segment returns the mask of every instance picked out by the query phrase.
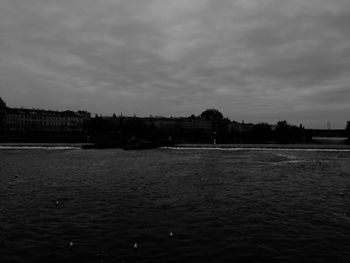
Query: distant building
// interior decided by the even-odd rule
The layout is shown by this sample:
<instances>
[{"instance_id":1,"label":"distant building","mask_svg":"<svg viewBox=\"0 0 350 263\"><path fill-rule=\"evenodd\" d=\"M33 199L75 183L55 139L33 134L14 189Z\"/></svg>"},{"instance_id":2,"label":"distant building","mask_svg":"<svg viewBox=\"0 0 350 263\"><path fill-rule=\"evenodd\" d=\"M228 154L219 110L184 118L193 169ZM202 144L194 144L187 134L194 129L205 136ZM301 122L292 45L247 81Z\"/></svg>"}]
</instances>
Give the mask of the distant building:
<instances>
[{"instance_id":1,"label":"distant building","mask_svg":"<svg viewBox=\"0 0 350 263\"><path fill-rule=\"evenodd\" d=\"M213 126L212 121L198 118L194 118L196 119L187 119L182 123L182 127L185 129L189 129L202 130L207 132L210 133L213 131Z\"/></svg>"},{"instance_id":2,"label":"distant building","mask_svg":"<svg viewBox=\"0 0 350 263\"><path fill-rule=\"evenodd\" d=\"M152 117L142 118L119 116L97 116L91 119L91 114L86 111L57 111L33 109L15 108L6 107L5 103L0 97L0 131L4 131L5 138L22 138L24 134L29 135L39 136L39 139L43 132L49 136L55 136L62 137L61 134L76 136L74 135L84 132L85 136L100 134L107 134L115 136L137 136L141 134L148 136L160 136L169 135L187 140L200 141L216 140L223 141L230 137L232 132L247 134L253 130L254 124L249 124L241 123L224 118L223 114L216 109L208 109L204 111L198 116L171 118L163 117Z\"/></svg>"},{"instance_id":3,"label":"distant building","mask_svg":"<svg viewBox=\"0 0 350 263\"><path fill-rule=\"evenodd\" d=\"M77 111L77 113L83 120L83 122L89 122L91 119L91 113L90 113L86 111Z\"/></svg>"},{"instance_id":4,"label":"distant building","mask_svg":"<svg viewBox=\"0 0 350 263\"><path fill-rule=\"evenodd\" d=\"M227 120L224 120L223 116L218 110L214 109L208 109L201 114L197 117L193 115L190 117L168 118L164 117L150 117L142 119L144 123L147 127L153 127L170 133L176 131L190 132L191 131L200 131L205 134L211 135L215 132L220 132L227 131Z\"/></svg>"},{"instance_id":5,"label":"distant building","mask_svg":"<svg viewBox=\"0 0 350 263\"><path fill-rule=\"evenodd\" d=\"M0 129L4 130L11 133L16 132L24 132L28 133L43 132L59 133L76 132L82 132L84 122L88 122L91 118L90 112L82 111L75 112L71 111L62 111L40 110L36 109L14 108L7 107L3 100L0 97Z\"/></svg>"},{"instance_id":6,"label":"distant building","mask_svg":"<svg viewBox=\"0 0 350 263\"><path fill-rule=\"evenodd\" d=\"M182 120L181 118L176 118L156 117L145 117L147 118L142 118L142 120L147 127L152 127L163 130L164 131L170 132L175 130L176 128L181 127L180 122L181 124Z\"/></svg>"},{"instance_id":7,"label":"distant building","mask_svg":"<svg viewBox=\"0 0 350 263\"><path fill-rule=\"evenodd\" d=\"M71 111L58 111L36 110L32 109L10 108L6 108L6 127L7 131L12 132L53 132L57 133L68 132L83 132L83 127L84 117L78 113Z\"/></svg>"},{"instance_id":8,"label":"distant building","mask_svg":"<svg viewBox=\"0 0 350 263\"><path fill-rule=\"evenodd\" d=\"M242 133L251 132L253 129L255 125L250 123L246 124L248 123L241 122L241 123L234 121L233 121L228 124L228 130L231 132L238 132Z\"/></svg>"},{"instance_id":9,"label":"distant building","mask_svg":"<svg viewBox=\"0 0 350 263\"><path fill-rule=\"evenodd\" d=\"M148 118L144 118L142 119L146 126L151 127L149 126L154 126L154 127L162 130L165 131L171 132L177 130L175 129L190 130L201 130L208 131L208 132L212 130L212 125L211 121L205 120L203 120L199 118L187 118L183 117L177 118L170 118L162 117L156 118L150 117Z\"/></svg>"}]
</instances>

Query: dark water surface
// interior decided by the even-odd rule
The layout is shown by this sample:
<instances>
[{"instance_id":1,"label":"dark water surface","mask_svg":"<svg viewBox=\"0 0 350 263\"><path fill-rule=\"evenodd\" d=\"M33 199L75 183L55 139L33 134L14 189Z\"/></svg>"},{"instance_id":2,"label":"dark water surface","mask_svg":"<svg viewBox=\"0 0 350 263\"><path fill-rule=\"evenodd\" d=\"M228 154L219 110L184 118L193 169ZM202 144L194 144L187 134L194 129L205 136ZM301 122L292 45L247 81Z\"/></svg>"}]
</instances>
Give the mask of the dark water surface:
<instances>
[{"instance_id":1,"label":"dark water surface","mask_svg":"<svg viewBox=\"0 0 350 263\"><path fill-rule=\"evenodd\" d=\"M62 149L57 150L29 149L18 150L2 149L0 156L0 262L350 262L350 152L319 152L275 150L268 151L254 150L227 151L213 150L186 150L164 149L141 151ZM69 249L69 242L75 245ZM136 242L139 248L132 248Z\"/></svg>"}]
</instances>

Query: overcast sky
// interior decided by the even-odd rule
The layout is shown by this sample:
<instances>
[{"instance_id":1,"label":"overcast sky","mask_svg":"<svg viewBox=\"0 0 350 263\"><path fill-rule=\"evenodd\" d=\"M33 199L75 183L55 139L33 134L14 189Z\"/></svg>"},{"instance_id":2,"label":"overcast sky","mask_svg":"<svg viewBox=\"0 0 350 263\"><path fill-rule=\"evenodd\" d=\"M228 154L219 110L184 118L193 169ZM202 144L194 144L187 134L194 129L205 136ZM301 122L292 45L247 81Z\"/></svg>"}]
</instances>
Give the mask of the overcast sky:
<instances>
[{"instance_id":1,"label":"overcast sky","mask_svg":"<svg viewBox=\"0 0 350 263\"><path fill-rule=\"evenodd\" d=\"M327 128L327 121L332 122L332 128L343 128L350 116L350 0L344 0L23 0L0 0L0 95L9 106L52 109L85 109L93 113L139 115L187 116L191 114L199 114L207 108L217 108L226 116L237 121L274 123L285 119L294 124L302 123L307 127Z\"/></svg>"}]
</instances>

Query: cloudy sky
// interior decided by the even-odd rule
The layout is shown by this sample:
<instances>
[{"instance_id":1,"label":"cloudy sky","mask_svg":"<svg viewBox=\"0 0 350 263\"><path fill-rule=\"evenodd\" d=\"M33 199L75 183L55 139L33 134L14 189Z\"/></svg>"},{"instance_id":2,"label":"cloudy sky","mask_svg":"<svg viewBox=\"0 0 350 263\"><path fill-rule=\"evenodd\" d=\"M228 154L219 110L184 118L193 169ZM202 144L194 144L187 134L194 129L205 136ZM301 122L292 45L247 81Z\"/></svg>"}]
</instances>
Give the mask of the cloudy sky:
<instances>
[{"instance_id":1,"label":"cloudy sky","mask_svg":"<svg viewBox=\"0 0 350 263\"><path fill-rule=\"evenodd\" d=\"M327 121L332 122L332 128L343 128L350 115L350 0L88 0L0 0L0 95L9 106L54 109L85 109L94 113L107 114L118 113L142 115L185 116L199 114L206 108L217 108L227 117L241 121L274 123L285 119L296 124L302 123L308 127L326 128Z\"/></svg>"}]
</instances>

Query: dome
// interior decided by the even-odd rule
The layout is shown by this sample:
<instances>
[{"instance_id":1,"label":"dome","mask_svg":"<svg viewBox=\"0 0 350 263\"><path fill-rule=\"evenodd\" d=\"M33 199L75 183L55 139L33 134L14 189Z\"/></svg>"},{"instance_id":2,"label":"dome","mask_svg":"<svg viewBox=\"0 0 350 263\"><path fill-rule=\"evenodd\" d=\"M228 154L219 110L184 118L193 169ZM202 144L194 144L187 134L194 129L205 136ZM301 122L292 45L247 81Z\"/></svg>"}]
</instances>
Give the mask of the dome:
<instances>
[{"instance_id":1,"label":"dome","mask_svg":"<svg viewBox=\"0 0 350 263\"><path fill-rule=\"evenodd\" d=\"M218 110L214 109L208 109L204 111L200 116L202 119L214 121L218 121L223 120L223 116Z\"/></svg>"}]
</instances>

